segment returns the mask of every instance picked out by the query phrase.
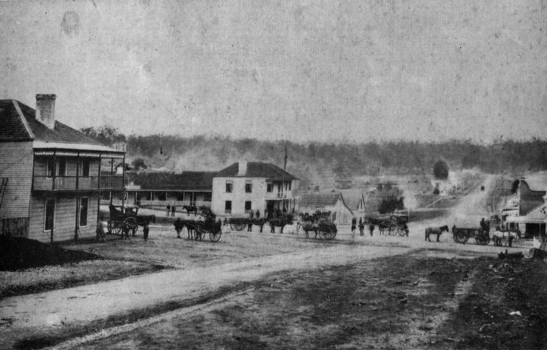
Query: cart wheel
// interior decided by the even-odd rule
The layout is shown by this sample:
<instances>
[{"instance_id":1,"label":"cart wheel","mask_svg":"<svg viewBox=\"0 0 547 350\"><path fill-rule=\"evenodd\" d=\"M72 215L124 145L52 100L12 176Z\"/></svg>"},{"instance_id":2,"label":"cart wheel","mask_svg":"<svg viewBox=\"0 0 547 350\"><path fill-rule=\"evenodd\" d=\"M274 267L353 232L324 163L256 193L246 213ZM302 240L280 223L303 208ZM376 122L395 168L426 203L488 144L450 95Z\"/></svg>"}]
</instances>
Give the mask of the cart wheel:
<instances>
[{"instance_id":1,"label":"cart wheel","mask_svg":"<svg viewBox=\"0 0 547 350\"><path fill-rule=\"evenodd\" d=\"M476 243L482 245L488 245L490 241L490 239L489 235L484 234L476 236Z\"/></svg>"},{"instance_id":2,"label":"cart wheel","mask_svg":"<svg viewBox=\"0 0 547 350\"><path fill-rule=\"evenodd\" d=\"M111 234L118 235L121 233L122 229L121 225L118 224L120 223L115 222L111 222L110 221L109 226L111 229L109 233Z\"/></svg>"},{"instance_id":3,"label":"cart wheel","mask_svg":"<svg viewBox=\"0 0 547 350\"><path fill-rule=\"evenodd\" d=\"M397 233L401 236L407 236L408 234L407 235L406 230L400 227L397 227Z\"/></svg>"},{"instance_id":4,"label":"cart wheel","mask_svg":"<svg viewBox=\"0 0 547 350\"><path fill-rule=\"evenodd\" d=\"M336 232L333 232L333 231L329 229L329 231L327 231L323 232L323 237L327 240L331 240L335 238L336 236Z\"/></svg>"},{"instance_id":5,"label":"cart wheel","mask_svg":"<svg viewBox=\"0 0 547 350\"><path fill-rule=\"evenodd\" d=\"M246 226L245 223L237 223L239 224L234 224L234 228L238 231L242 231L244 230Z\"/></svg>"},{"instance_id":6,"label":"cart wheel","mask_svg":"<svg viewBox=\"0 0 547 350\"><path fill-rule=\"evenodd\" d=\"M461 243L462 244L466 243L469 238L464 231L456 231L454 234L454 239L457 243Z\"/></svg>"},{"instance_id":7,"label":"cart wheel","mask_svg":"<svg viewBox=\"0 0 547 350\"><path fill-rule=\"evenodd\" d=\"M398 231L398 227L394 225L390 225L389 228L389 235L394 236L398 234L397 229Z\"/></svg>"},{"instance_id":8,"label":"cart wheel","mask_svg":"<svg viewBox=\"0 0 547 350\"><path fill-rule=\"evenodd\" d=\"M220 228L219 231L215 233L216 232L210 232L209 235L210 241L214 242L218 242L220 239L222 234L222 230Z\"/></svg>"}]
</instances>

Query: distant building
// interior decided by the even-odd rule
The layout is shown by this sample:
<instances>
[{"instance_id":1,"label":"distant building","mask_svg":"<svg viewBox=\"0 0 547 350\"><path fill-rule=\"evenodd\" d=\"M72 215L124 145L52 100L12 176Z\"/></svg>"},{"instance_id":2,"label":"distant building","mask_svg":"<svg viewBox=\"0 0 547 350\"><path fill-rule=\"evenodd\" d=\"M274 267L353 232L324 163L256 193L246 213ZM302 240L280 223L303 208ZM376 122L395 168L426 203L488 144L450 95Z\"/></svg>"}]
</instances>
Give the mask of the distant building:
<instances>
[{"instance_id":1,"label":"distant building","mask_svg":"<svg viewBox=\"0 0 547 350\"><path fill-rule=\"evenodd\" d=\"M212 210L216 215L227 216L246 216L252 211L260 210L262 217L267 209L270 214L278 210L290 212L295 208L294 195L299 185L299 179L280 168L270 163L239 161L213 175L212 198Z\"/></svg>"},{"instance_id":2,"label":"distant building","mask_svg":"<svg viewBox=\"0 0 547 350\"><path fill-rule=\"evenodd\" d=\"M305 213L312 214L317 211L324 212L331 212L331 216L330 219L336 224L350 224L352 219L355 215L345 202L342 193L332 193L322 194L310 193L310 194L302 194L297 202L297 208L300 213Z\"/></svg>"},{"instance_id":3,"label":"distant building","mask_svg":"<svg viewBox=\"0 0 547 350\"><path fill-rule=\"evenodd\" d=\"M95 236L98 214L99 199L101 191L124 191L124 174L117 174L115 170L119 163L124 164L125 153L103 145L91 138L55 120L55 95L36 95L36 111L16 100L0 100L0 177L3 184L0 188L0 233L25 237L41 241L61 241L76 238Z\"/></svg>"},{"instance_id":4,"label":"distant building","mask_svg":"<svg viewBox=\"0 0 547 350\"><path fill-rule=\"evenodd\" d=\"M212 187L213 177L216 172L189 171L184 171L180 173L170 172L134 172L130 171L126 173L126 180L127 202L133 204L143 207L159 207L163 208L167 206L181 208L184 206L211 207L212 197Z\"/></svg>"},{"instance_id":5,"label":"distant building","mask_svg":"<svg viewBox=\"0 0 547 350\"><path fill-rule=\"evenodd\" d=\"M352 188L353 184L353 180L350 175L343 173L345 174L339 174L335 179L335 188L342 189L348 189Z\"/></svg>"},{"instance_id":6,"label":"distant building","mask_svg":"<svg viewBox=\"0 0 547 350\"><path fill-rule=\"evenodd\" d=\"M524 179L520 179L517 190L514 195L507 197L503 206L501 214L503 222L507 223L511 227L519 226L520 230L529 236L536 235L540 233L545 233L545 217L543 213L545 205L544 197L547 191L536 191L531 189L529 185Z\"/></svg>"}]
</instances>

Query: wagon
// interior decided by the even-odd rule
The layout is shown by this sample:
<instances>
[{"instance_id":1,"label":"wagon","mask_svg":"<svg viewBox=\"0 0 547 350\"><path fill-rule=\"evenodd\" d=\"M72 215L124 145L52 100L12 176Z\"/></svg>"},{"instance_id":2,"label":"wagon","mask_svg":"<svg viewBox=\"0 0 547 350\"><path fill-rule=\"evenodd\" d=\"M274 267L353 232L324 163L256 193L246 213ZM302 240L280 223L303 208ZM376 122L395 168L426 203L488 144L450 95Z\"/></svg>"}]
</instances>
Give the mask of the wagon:
<instances>
[{"instance_id":1,"label":"wagon","mask_svg":"<svg viewBox=\"0 0 547 350\"><path fill-rule=\"evenodd\" d=\"M452 229L453 237L454 241L458 243L464 244L471 238L475 239L476 244L483 245L489 245L490 240L489 232L483 230L479 227L463 228L454 226Z\"/></svg>"},{"instance_id":2,"label":"wagon","mask_svg":"<svg viewBox=\"0 0 547 350\"><path fill-rule=\"evenodd\" d=\"M243 231L248 224L248 221L251 219L245 218L230 218L229 221L230 226L231 230Z\"/></svg>"},{"instance_id":3,"label":"wagon","mask_svg":"<svg viewBox=\"0 0 547 350\"><path fill-rule=\"evenodd\" d=\"M112 234L120 234L125 227L135 232L137 231L138 227L137 219L138 207L127 207L110 205L109 209L110 213L110 218L108 222L109 232Z\"/></svg>"},{"instance_id":4,"label":"wagon","mask_svg":"<svg viewBox=\"0 0 547 350\"><path fill-rule=\"evenodd\" d=\"M408 236L408 232L409 232L407 224L409 220L409 216L407 215L393 215L389 218L391 219L390 234L391 235L393 235Z\"/></svg>"}]
</instances>

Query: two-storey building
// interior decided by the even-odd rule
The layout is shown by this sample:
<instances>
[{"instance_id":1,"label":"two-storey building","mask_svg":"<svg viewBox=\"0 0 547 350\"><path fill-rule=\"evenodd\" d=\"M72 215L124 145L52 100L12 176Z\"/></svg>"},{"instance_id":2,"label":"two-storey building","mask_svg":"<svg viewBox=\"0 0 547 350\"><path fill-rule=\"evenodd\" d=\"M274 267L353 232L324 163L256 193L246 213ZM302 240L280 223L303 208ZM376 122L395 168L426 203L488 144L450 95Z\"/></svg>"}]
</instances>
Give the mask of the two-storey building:
<instances>
[{"instance_id":1,"label":"two-storey building","mask_svg":"<svg viewBox=\"0 0 547 350\"><path fill-rule=\"evenodd\" d=\"M124 191L124 174L116 174L115 167L124 161L125 153L105 146L78 131L55 120L55 95L36 95L36 111L16 100L0 100L0 175L3 185L0 191L0 233L21 236L40 241L59 241L77 238L94 236L98 218L100 191Z\"/></svg>"},{"instance_id":2,"label":"two-storey building","mask_svg":"<svg viewBox=\"0 0 547 350\"><path fill-rule=\"evenodd\" d=\"M213 175L212 210L215 214L223 216L245 216L252 212L260 211L261 215L279 210L290 212L295 208L294 194L299 186L299 179L280 168L270 163L239 161Z\"/></svg>"}]
</instances>

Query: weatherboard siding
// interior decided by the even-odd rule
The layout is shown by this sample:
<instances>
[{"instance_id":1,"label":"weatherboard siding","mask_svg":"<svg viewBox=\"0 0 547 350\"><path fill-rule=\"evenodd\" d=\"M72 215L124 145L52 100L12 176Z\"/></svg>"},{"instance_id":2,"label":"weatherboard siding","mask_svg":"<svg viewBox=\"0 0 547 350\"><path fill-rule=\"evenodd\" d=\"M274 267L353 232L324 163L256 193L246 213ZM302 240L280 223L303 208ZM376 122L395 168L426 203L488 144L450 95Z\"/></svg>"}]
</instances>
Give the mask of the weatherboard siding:
<instances>
[{"instance_id":1,"label":"weatherboard siding","mask_svg":"<svg viewBox=\"0 0 547 350\"><path fill-rule=\"evenodd\" d=\"M0 209L0 219L25 218L29 218L29 205L31 192L32 178L33 154L32 142L0 142L0 178L4 177L9 179L3 199L2 206Z\"/></svg>"},{"instance_id":2,"label":"weatherboard siding","mask_svg":"<svg viewBox=\"0 0 547 350\"><path fill-rule=\"evenodd\" d=\"M63 197L56 197L55 208L54 241L64 241L74 239L76 224L76 196ZM44 230L45 216L45 198L39 197L33 197L31 201L31 210L29 238L48 243L51 239L51 232ZM84 227L80 227L79 238L94 237L97 220L97 194L93 195L83 195L81 196L89 198L88 205L88 224Z\"/></svg>"}]
</instances>

